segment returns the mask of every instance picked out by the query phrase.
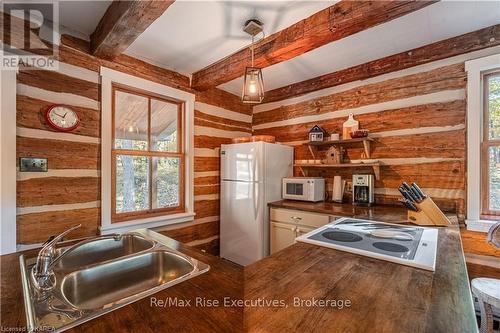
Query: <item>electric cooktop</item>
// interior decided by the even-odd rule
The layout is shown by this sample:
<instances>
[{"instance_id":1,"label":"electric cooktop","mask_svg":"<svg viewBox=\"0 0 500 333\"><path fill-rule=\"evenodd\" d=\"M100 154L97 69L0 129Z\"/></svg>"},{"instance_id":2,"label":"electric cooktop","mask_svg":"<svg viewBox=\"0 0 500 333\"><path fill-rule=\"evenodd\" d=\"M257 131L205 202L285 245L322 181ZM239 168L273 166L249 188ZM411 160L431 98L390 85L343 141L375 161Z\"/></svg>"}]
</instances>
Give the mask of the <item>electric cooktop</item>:
<instances>
[{"instance_id":1,"label":"electric cooktop","mask_svg":"<svg viewBox=\"0 0 500 333\"><path fill-rule=\"evenodd\" d=\"M394 224L350 218L341 218L333 222L296 238L297 241L323 246L401 264L434 271L437 248L437 229Z\"/></svg>"}]
</instances>

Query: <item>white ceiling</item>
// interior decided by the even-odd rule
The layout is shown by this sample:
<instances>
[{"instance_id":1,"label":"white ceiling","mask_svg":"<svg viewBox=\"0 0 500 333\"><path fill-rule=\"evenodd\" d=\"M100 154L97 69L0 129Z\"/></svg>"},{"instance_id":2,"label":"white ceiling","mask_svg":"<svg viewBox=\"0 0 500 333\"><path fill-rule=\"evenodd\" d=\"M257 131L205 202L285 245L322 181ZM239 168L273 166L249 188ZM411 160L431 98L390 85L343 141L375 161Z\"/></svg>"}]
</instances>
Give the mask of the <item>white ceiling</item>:
<instances>
[{"instance_id":1,"label":"white ceiling","mask_svg":"<svg viewBox=\"0 0 500 333\"><path fill-rule=\"evenodd\" d=\"M500 1L443 1L424 8L418 11L329 44L287 61L263 69L263 76L266 90L270 90L339 70L438 41L500 23ZM242 80L241 77L220 86L224 90L237 94L241 94Z\"/></svg>"},{"instance_id":2,"label":"white ceiling","mask_svg":"<svg viewBox=\"0 0 500 333\"><path fill-rule=\"evenodd\" d=\"M84 1L80 0L63 0L59 2L59 16L60 24L66 28L72 30L68 32L79 37L88 39L88 36L93 32L112 0L88 0Z\"/></svg>"},{"instance_id":3,"label":"white ceiling","mask_svg":"<svg viewBox=\"0 0 500 333\"><path fill-rule=\"evenodd\" d=\"M250 37L241 30L244 24L249 18L257 18L264 23L264 31L267 36L287 27L335 3L337 1L266 1L262 0L252 1L188 1L178 0L144 32L137 39L127 50L126 54L160 65L167 66L172 69L186 75L193 73L250 44Z\"/></svg>"},{"instance_id":4,"label":"white ceiling","mask_svg":"<svg viewBox=\"0 0 500 333\"><path fill-rule=\"evenodd\" d=\"M188 75L249 45L249 37L240 29L247 19L256 17L264 22L267 36L338 2L333 0L310 1L275 1L271 0L209 1L178 0L157 20L127 49L126 53L163 67ZM263 72L266 90L273 89L407 50L500 23L500 1L442 1L410 14L376 27L361 32L336 42L331 43L285 62L265 68ZM62 24L87 36L93 31L111 1L60 1L61 12L60 19ZM241 78L224 84L219 87L235 94L240 94Z\"/></svg>"}]
</instances>

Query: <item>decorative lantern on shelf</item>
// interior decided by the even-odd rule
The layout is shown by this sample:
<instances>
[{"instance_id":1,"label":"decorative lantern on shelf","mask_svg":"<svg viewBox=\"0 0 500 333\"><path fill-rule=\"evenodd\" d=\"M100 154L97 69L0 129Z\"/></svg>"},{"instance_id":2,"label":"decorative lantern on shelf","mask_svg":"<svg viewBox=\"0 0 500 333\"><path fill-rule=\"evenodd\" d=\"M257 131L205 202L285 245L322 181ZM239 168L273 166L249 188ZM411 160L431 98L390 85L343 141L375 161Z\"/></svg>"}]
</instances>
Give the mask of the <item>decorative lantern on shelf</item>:
<instances>
[{"instance_id":1,"label":"decorative lantern on shelf","mask_svg":"<svg viewBox=\"0 0 500 333\"><path fill-rule=\"evenodd\" d=\"M254 40L256 35L262 32L263 34L263 24L259 21L255 19L246 21L243 31L247 33L252 36L252 43L250 47L251 53L251 67L246 67L244 75L244 79L242 93L242 103L256 104L261 103L264 98L264 86L263 82L262 69L254 67Z\"/></svg>"}]
</instances>

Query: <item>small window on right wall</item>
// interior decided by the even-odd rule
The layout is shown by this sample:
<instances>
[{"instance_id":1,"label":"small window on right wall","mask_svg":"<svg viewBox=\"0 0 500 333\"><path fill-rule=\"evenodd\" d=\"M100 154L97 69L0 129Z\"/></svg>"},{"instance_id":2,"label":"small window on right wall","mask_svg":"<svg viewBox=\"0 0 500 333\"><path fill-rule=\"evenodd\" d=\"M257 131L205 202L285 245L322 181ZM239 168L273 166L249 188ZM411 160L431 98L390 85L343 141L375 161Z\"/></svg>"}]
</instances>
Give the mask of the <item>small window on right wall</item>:
<instances>
[{"instance_id":1,"label":"small window on right wall","mask_svg":"<svg viewBox=\"0 0 500 333\"><path fill-rule=\"evenodd\" d=\"M500 218L500 70L483 75L483 90L484 94L483 115L483 137L481 151L481 169L482 180L481 184L482 206L482 218L496 219Z\"/></svg>"}]
</instances>

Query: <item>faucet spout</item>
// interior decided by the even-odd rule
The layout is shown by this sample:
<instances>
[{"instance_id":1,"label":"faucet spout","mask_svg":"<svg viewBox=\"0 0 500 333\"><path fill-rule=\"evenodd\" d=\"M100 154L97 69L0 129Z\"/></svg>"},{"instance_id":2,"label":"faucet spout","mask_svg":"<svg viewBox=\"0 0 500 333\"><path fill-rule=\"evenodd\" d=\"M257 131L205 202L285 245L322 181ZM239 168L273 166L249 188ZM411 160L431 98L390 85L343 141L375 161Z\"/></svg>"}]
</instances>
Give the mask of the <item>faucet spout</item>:
<instances>
[{"instance_id":1,"label":"faucet spout","mask_svg":"<svg viewBox=\"0 0 500 333\"><path fill-rule=\"evenodd\" d=\"M38 255L36 265L33 267L31 276L34 282L34 285L38 287L41 290L49 290L53 288L54 282L52 276L53 274L51 269L53 265L57 261L69 251L67 250L54 259L54 256L56 252L56 245L65 235L74 230L82 226L80 224L75 226L74 226L60 234L49 240L43 247L40 251Z\"/></svg>"}]
</instances>

